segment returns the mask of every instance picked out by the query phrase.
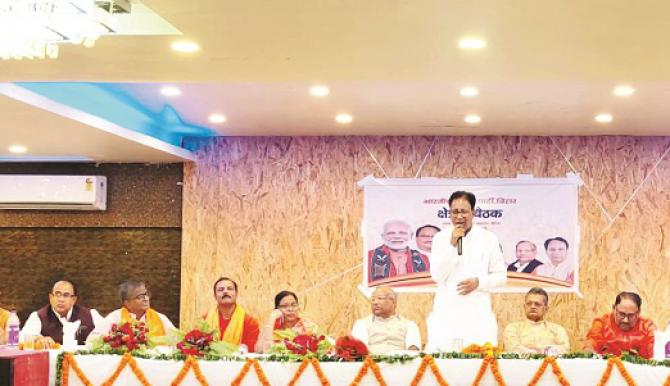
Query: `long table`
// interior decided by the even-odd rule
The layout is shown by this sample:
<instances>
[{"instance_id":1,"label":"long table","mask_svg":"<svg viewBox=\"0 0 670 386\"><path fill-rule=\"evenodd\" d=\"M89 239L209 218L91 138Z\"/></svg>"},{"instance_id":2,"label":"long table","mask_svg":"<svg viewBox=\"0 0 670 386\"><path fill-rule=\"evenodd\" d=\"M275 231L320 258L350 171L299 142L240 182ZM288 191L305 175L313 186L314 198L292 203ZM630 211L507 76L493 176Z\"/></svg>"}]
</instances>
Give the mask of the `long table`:
<instances>
[{"instance_id":1,"label":"long table","mask_svg":"<svg viewBox=\"0 0 670 386\"><path fill-rule=\"evenodd\" d=\"M301 366L306 366L296 385L322 385L315 369L320 367L323 378L327 379L330 385L351 385L365 363L327 362L317 363L316 368L313 364L261 361L257 364L270 385L288 385ZM181 385L202 385L196 376L200 376L210 385L230 385L247 366L249 370L240 385L262 385L256 374L253 361L209 361L199 360L194 367L189 364ZM141 385L136 369L151 386L171 385L185 367L186 361L133 358L126 357L126 364L114 382L115 385ZM431 371L430 359L416 358L402 363L375 363L386 384L391 386L410 385L424 362L425 372L419 385L440 385ZM571 385L597 385L607 369L609 361L602 359L557 359L555 362ZM97 386L102 384L112 376L125 358L119 355L81 355L75 354L70 357L88 381ZM434 363L440 374L449 385L472 385L482 367L483 359L435 359ZM496 363L500 375L508 386L528 385L543 363L543 359L498 359ZM625 372L640 386L662 385L670 376L670 367L645 365L622 362ZM559 385L549 362L547 368L537 385ZM608 385L628 385L618 368L614 363ZM488 363L480 385L494 385L498 384ZM70 362L67 376L69 385L84 385ZM360 381L360 385L378 385L371 368ZM55 384L55 369L58 352L51 352L51 385Z\"/></svg>"}]
</instances>

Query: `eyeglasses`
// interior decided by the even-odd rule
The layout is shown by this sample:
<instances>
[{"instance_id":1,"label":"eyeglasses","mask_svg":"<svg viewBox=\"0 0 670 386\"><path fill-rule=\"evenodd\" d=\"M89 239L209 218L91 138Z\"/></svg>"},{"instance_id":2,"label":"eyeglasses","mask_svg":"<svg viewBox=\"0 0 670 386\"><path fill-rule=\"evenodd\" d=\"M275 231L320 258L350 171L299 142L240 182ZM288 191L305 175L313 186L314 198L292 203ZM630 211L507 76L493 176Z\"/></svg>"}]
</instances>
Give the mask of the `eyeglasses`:
<instances>
[{"instance_id":1,"label":"eyeglasses","mask_svg":"<svg viewBox=\"0 0 670 386\"><path fill-rule=\"evenodd\" d=\"M373 302L376 301L382 301L386 300L391 299L390 296L386 295L383 295L379 296L373 296L369 299Z\"/></svg>"},{"instance_id":2,"label":"eyeglasses","mask_svg":"<svg viewBox=\"0 0 670 386\"><path fill-rule=\"evenodd\" d=\"M456 217L460 215L462 216L466 216L472 213L471 210L462 210L456 209L458 210L451 210L450 213L452 216Z\"/></svg>"},{"instance_id":3,"label":"eyeglasses","mask_svg":"<svg viewBox=\"0 0 670 386\"><path fill-rule=\"evenodd\" d=\"M61 298L68 299L76 296L77 295L73 294L67 292L63 292L57 291L52 293L51 294L51 295L57 298Z\"/></svg>"},{"instance_id":4,"label":"eyeglasses","mask_svg":"<svg viewBox=\"0 0 670 386\"><path fill-rule=\"evenodd\" d=\"M142 301L144 300L148 300L151 296L151 294L148 290L147 292L140 294L137 295L133 298L136 300Z\"/></svg>"},{"instance_id":5,"label":"eyeglasses","mask_svg":"<svg viewBox=\"0 0 670 386\"><path fill-rule=\"evenodd\" d=\"M289 304L281 304L280 303L279 308L283 310L292 309L298 309L299 307L300 306L296 303L293 303Z\"/></svg>"},{"instance_id":6,"label":"eyeglasses","mask_svg":"<svg viewBox=\"0 0 670 386\"><path fill-rule=\"evenodd\" d=\"M631 320L637 318L639 314L639 311L634 313L626 313L615 310L615 314L617 318L622 320L625 319Z\"/></svg>"}]
</instances>

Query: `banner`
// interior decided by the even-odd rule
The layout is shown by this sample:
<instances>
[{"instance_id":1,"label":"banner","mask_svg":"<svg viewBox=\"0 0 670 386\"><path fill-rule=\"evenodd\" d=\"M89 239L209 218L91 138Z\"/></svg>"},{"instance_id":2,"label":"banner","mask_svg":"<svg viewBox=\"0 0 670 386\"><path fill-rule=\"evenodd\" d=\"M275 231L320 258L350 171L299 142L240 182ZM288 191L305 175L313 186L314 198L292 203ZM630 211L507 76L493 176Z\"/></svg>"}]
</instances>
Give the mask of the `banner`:
<instances>
[{"instance_id":1,"label":"banner","mask_svg":"<svg viewBox=\"0 0 670 386\"><path fill-rule=\"evenodd\" d=\"M430 254L433 235L451 224L448 198L455 191L463 190L474 193L477 199L473 214L473 223L488 229L498 237L507 269L508 280L506 287L500 288L496 292L525 292L531 287L537 286L553 292L579 292L579 254L578 191L581 181L577 175L569 174L564 178L535 178L525 175L514 178L458 179L425 178L415 179L379 179L369 176L357 183L364 188L364 216L362 224L362 234L364 242L363 261L363 287L369 288L384 284L392 286L402 292L433 292L436 286L430 276Z\"/></svg>"}]
</instances>

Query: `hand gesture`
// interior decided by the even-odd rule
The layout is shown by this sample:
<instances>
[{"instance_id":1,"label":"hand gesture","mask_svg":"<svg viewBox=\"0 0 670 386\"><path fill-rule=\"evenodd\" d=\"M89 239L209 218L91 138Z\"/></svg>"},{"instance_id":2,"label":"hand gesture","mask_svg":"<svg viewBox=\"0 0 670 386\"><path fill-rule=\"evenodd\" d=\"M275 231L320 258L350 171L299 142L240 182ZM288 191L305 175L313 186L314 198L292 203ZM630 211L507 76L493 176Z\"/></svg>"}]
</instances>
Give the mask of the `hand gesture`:
<instances>
[{"instance_id":1,"label":"hand gesture","mask_svg":"<svg viewBox=\"0 0 670 386\"><path fill-rule=\"evenodd\" d=\"M469 278L458 283L457 287L457 291L459 295L466 295L478 288L479 282L478 278Z\"/></svg>"},{"instance_id":2,"label":"hand gesture","mask_svg":"<svg viewBox=\"0 0 670 386\"><path fill-rule=\"evenodd\" d=\"M465 236L465 227L462 225L455 225L452 231L451 240L451 245L455 247L457 247L457 243L459 238L461 238Z\"/></svg>"}]
</instances>

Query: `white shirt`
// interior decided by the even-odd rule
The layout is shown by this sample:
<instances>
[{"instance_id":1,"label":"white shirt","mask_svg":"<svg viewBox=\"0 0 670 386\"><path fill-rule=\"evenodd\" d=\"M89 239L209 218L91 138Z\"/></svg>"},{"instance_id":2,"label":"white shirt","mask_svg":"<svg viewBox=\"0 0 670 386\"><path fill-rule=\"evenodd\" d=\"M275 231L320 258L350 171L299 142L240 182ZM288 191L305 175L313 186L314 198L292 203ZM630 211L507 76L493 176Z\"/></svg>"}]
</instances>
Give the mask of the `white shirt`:
<instances>
[{"instance_id":1,"label":"white shirt","mask_svg":"<svg viewBox=\"0 0 670 386\"><path fill-rule=\"evenodd\" d=\"M566 259L562 262L557 265L555 265L549 260L536 268L535 272L537 275L549 277L564 281L569 281L573 272L574 272L574 267L570 258L566 256Z\"/></svg>"},{"instance_id":2,"label":"white shirt","mask_svg":"<svg viewBox=\"0 0 670 386\"><path fill-rule=\"evenodd\" d=\"M365 318L357 320L352 329L352 336L364 342L368 347L371 353L378 354L384 354L394 350L406 350L413 346L420 350L421 346L421 338L418 326L412 321L404 318L398 315L393 315L388 318L383 318L372 315ZM392 342L374 344L370 341L371 335L376 333L370 330L376 330L389 335L399 335L397 336L389 336L389 341L396 340L403 343L397 346Z\"/></svg>"},{"instance_id":3,"label":"white shirt","mask_svg":"<svg viewBox=\"0 0 670 386\"><path fill-rule=\"evenodd\" d=\"M30 314L23 327L21 331L23 335L41 335L42 326L40 318L36 311ZM94 309L90 309L90 311L95 328L96 327L104 323L104 318L100 315L98 311ZM50 307L50 311L54 313L62 325L68 322L71 317L73 309L71 308L66 315L66 317L62 317Z\"/></svg>"},{"instance_id":4,"label":"white shirt","mask_svg":"<svg viewBox=\"0 0 670 386\"><path fill-rule=\"evenodd\" d=\"M438 284L433 309L427 321L428 327L428 342L426 346L426 352L440 350L449 351L455 343L464 347L470 344L497 343L497 322L492 312L490 295L489 291L506 283L506 267L498 239L492 232L473 224L472 228L462 239L462 248L463 254L459 256L455 247L451 245L452 225L434 235L430 261L432 278ZM457 283L470 278L476 278L480 281L478 287L468 295L459 295L457 291Z\"/></svg>"}]
</instances>

